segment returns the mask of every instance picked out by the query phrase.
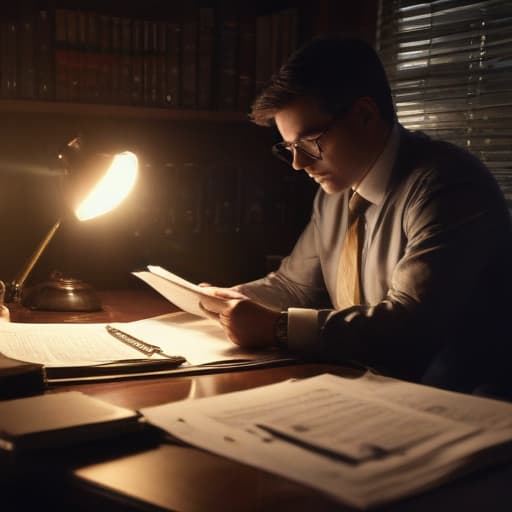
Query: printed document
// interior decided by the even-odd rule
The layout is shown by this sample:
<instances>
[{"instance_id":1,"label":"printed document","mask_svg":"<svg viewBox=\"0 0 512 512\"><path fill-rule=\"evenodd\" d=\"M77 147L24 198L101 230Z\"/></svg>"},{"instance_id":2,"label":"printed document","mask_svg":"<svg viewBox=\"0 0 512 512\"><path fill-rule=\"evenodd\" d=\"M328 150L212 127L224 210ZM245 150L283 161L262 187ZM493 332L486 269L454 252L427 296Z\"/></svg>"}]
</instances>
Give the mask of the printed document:
<instances>
[{"instance_id":1,"label":"printed document","mask_svg":"<svg viewBox=\"0 0 512 512\"><path fill-rule=\"evenodd\" d=\"M0 352L6 356L23 361L43 364L49 376L52 368L69 368L69 376L74 375L73 368L92 366L113 362L136 362L142 359L158 359L165 362L165 357L155 353L150 357L108 333L104 323L88 324L52 324L0 323ZM112 323L111 325L140 341L156 346L165 354L172 356L183 356L186 360L185 369L205 365L222 365L227 369L230 365L267 364L275 360L283 360L277 352L247 351L238 347L228 339L218 322L183 312L178 312L132 322Z\"/></svg>"},{"instance_id":2,"label":"printed document","mask_svg":"<svg viewBox=\"0 0 512 512\"><path fill-rule=\"evenodd\" d=\"M508 459L512 454L509 446L512 439L512 404L454 393L368 374L358 379L348 379L327 374L298 381L289 381L240 392L146 408L141 411L148 421L185 442L286 477L325 492L341 502L363 509L378 506L421 491L490 460L483 456L498 446L499 457Z\"/></svg>"}]
</instances>

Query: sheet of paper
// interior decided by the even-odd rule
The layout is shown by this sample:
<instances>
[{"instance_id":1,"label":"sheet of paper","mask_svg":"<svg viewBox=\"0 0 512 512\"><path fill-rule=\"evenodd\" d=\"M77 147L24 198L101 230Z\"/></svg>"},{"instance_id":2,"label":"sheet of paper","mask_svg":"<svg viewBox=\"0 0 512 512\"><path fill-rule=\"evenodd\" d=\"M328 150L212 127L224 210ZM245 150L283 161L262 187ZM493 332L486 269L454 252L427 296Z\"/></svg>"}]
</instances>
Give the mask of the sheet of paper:
<instances>
[{"instance_id":1,"label":"sheet of paper","mask_svg":"<svg viewBox=\"0 0 512 512\"><path fill-rule=\"evenodd\" d=\"M393 404L382 402L377 399L365 400L360 395L351 395L349 391L324 387L305 393L300 389L287 397L286 402L263 414L258 424L271 432L284 436L288 439L336 456L346 456L349 460L360 461L382 457L392 452L402 452L421 443L437 446L465 436L478 430L461 423L448 420Z\"/></svg>"},{"instance_id":2,"label":"sheet of paper","mask_svg":"<svg viewBox=\"0 0 512 512\"><path fill-rule=\"evenodd\" d=\"M55 366L80 366L91 365L107 361L127 359L140 359L144 355L109 335L105 328L105 324L39 324L17 323L0 323L0 352L10 357L25 361L41 363L48 367Z\"/></svg>"},{"instance_id":3,"label":"sheet of paper","mask_svg":"<svg viewBox=\"0 0 512 512\"><path fill-rule=\"evenodd\" d=\"M501 401L443 390L427 386L409 383L405 385L398 380L368 373L365 377L365 385L368 390L380 398L412 408L418 411L422 411L452 420L461 421L485 429L501 429L512 428L512 404Z\"/></svg>"},{"instance_id":4,"label":"sheet of paper","mask_svg":"<svg viewBox=\"0 0 512 512\"><path fill-rule=\"evenodd\" d=\"M208 317L199 305L201 298L207 296L212 299L210 295L206 294L205 290L199 286L184 279L158 266L148 266L148 271L133 272L134 275L144 281L172 303L185 312L202 317ZM223 299L217 298L213 299L223 302Z\"/></svg>"},{"instance_id":5,"label":"sheet of paper","mask_svg":"<svg viewBox=\"0 0 512 512\"><path fill-rule=\"evenodd\" d=\"M110 335L105 328L106 324L48 324L0 323L0 352L9 357L25 361L41 363L48 367L61 366L83 366L117 360L145 358L144 354L136 350ZM265 353L243 351L231 342L217 322L185 313L173 313L132 322L111 324L120 330L148 343L159 346L167 355L179 355L185 357L189 365L197 365L238 360L257 360L265 357ZM160 357L154 354L153 358Z\"/></svg>"},{"instance_id":6,"label":"sheet of paper","mask_svg":"<svg viewBox=\"0 0 512 512\"><path fill-rule=\"evenodd\" d=\"M196 365L242 359L247 360L256 360L264 357L264 352L244 351L228 339L218 322L207 318L202 318L184 312L180 312L123 324L113 324L129 334L161 347L165 353L173 355L183 355L191 365Z\"/></svg>"},{"instance_id":7,"label":"sheet of paper","mask_svg":"<svg viewBox=\"0 0 512 512\"><path fill-rule=\"evenodd\" d=\"M475 454L512 439L512 429L489 426L485 429L472 424L453 420L431 413L421 412L421 398L407 412L406 419L393 414L393 407L379 418L382 424L374 424L370 430L370 423L364 423L365 414L372 411L375 404L385 408L386 400L373 397L376 382L370 378L352 379L323 375L297 382L285 382L241 392L147 408L141 411L149 421L182 440L230 458L279 474L320 490L345 503L361 508L383 504L433 486L478 460ZM417 422L427 418L427 430L435 426L431 437L425 442L415 438L411 430L410 435L415 441L405 449L391 452L385 456L365 458L358 462L327 456L322 450L310 449L307 445L288 441L282 436L275 436L267 429L258 426L264 424L289 425L300 410L306 418L308 407L322 418L317 424L330 448L329 438L337 436L345 437L344 429L348 426L354 443L372 436L388 441L398 439L405 423L408 429L412 429L411 417ZM332 396L355 398L368 403L358 408L351 403L330 404L332 424L325 412L327 403L317 405L313 399L322 395L332 400ZM414 394L415 385L394 380L397 394ZM360 437L358 433L358 416L362 416ZM443 424L447 429L439 432L436 427ZM508 414L512 414L512 405L507 404ZM403 405L389 400L395 407ZM372 428L379 428L379 432L372 432ZM500 446L500 453L507 454Z\"/></svg>"}]
</instances>

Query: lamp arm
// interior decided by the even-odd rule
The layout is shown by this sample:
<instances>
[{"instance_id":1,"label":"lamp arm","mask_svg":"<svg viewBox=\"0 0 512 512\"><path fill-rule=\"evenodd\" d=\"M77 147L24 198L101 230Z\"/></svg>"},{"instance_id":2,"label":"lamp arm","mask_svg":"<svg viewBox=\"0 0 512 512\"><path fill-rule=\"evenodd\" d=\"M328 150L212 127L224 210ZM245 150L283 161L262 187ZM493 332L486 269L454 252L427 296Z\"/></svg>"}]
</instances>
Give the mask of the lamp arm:
<instances>
[{"instance_id":1,"label":"lamp arm","mask_svg":"<svg viewBox=\"0 0 512 512\"><path fill-rule=\"evenodd\" d=\"M9 283L6 300L9 301L19 302L21 299L21 293L25 282L31 271L50 242L61 224L60 218L52 227L39 244L16 279L10 283Z\"/></svg>"}]
</instances>

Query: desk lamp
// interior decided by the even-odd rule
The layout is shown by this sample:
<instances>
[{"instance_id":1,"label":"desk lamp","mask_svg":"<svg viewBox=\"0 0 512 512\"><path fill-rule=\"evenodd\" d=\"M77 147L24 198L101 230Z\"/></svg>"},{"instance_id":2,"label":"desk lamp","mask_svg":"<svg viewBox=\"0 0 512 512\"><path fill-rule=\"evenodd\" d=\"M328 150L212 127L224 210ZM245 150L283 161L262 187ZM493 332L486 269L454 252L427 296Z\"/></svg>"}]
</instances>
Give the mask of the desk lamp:
<instances>
[{"instance_id":1,"label":"desk lamp","mask_svg":"<svg viewBox=\"0 0 512 512\"><path fill-rule=\"evenodd\" d=\"M125 199L135 184L138 172L138 160L135 154L127 151L111 155L95 155L93 162L90 157L86 160L80 155L81 143L78 137L70 141L63 152L59 153L58 159L61 163L66 191L66 199L72 198L72 202L77 205L74 209L75 216L81 221L93 219L114 209ZM63 277L56 273L52 274L50 280L35 286L26 292L24 288L25 281L60 226L62 219L58 219L37 247L16 279L9 284L6 296L9 302L21 302L29 308L56 311L96 311L101 309L101 304L92 287L82 281Z\"/></svg>"}]
</instances>

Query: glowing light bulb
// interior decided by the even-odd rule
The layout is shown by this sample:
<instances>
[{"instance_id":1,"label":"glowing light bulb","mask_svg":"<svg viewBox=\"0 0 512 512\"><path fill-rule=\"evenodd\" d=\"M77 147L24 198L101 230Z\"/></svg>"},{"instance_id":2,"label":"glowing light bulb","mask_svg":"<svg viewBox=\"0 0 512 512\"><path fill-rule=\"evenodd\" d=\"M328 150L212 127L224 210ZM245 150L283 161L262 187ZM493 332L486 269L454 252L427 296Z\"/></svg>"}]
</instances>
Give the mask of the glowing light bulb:
<instances>
[{"instance_id":1,"label":"glowing light bulb","mask_svg":"<svg viewBox=\"0 0 512 512\"><path fill-rule=\"evenodd\" d=\"M134 186L138 172L138 160L135 154L127 151L115 156L109 168L106 173L82 202L76 210L75 214L79 220L83 221L91 219L108 212L118 206L125 198Z\"/></svg>"}]
</instances>

